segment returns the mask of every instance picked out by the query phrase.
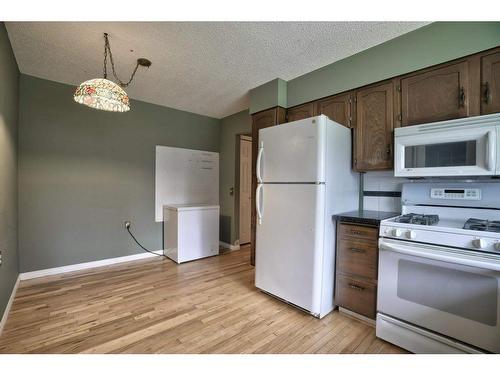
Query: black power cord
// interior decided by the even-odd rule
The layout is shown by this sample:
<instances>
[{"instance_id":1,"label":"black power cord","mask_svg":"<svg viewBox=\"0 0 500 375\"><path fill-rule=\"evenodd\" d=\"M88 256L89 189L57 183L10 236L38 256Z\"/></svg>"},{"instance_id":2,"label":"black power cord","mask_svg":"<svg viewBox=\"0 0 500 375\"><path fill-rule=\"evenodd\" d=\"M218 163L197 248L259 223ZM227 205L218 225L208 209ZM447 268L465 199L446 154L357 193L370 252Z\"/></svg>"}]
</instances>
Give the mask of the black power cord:
<instances>
[{"instance_id":1,"label":"black power cord","mask_svg":"<svg viewBox=\"0 0 500 375\"><path fill-rule=\"evenodd\" d=\"M158 254L153 251L149 250L142 245L141 244L132 233L130 229L131 225L129 221L125 222L125 226L128 232L137 245L145 251L154 255L159 256L164 258L168 258L163 254Z\"/></svg>"}]
</instances>

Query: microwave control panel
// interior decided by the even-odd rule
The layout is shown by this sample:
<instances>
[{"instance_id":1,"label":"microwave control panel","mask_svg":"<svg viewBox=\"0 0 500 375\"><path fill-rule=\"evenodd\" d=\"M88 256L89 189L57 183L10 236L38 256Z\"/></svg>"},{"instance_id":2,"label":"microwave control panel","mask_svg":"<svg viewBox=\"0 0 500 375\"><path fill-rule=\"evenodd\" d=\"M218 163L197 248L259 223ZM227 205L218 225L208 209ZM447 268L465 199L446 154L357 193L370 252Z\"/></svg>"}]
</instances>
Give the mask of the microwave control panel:
<instances>
[{"instance_id":1,"label":"microwave control panel","mask_svg":"<svg viewBox=\"0 0 500 375\"><path fill-rule=\"evenodd\" d=\"M449 189L445 188L431 188L431 199L448 199L471 200L481 200L481 189L470 189L464 188L466 189L452 188Z\"/></svg>"}]
</instances>

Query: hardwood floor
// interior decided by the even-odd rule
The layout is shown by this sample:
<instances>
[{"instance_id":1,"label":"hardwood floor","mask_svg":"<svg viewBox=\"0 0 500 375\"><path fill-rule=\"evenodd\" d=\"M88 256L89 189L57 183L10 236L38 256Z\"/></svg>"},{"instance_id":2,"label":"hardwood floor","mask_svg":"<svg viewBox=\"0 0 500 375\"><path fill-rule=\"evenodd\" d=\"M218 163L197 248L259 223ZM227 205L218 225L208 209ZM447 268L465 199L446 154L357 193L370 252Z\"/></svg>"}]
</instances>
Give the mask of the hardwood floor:
<instances>
[{"instance_id":1,"label":"hardwood floor","mask_svg":"<svg viewBox=\"0 0 500 375\"><path fill-rule=\"evenodd\" d=\"M249 264L249 247L241 250L206 259L179 265L159 257L21 282L3 333L0 339L0 353L400 353L404 350L376 338L372 327L335 311L323 319L319 320L257 290L254 286L254 269Z\"/></svg>"}]
</instances>

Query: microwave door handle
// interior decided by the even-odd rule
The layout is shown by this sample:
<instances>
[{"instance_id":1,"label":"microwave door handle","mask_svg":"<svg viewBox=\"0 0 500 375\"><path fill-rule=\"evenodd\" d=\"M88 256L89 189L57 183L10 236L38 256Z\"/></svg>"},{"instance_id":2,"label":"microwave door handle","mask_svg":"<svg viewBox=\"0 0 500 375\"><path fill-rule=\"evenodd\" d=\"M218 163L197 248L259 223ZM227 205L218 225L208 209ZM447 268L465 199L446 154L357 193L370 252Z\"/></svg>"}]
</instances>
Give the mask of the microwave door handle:
<instances>
[{"instance_id":1,"label":"microwave door handle","mask_svg":"<svg viewBox=\"0 0 500 375\"><path fill-rule=\"evenodd\" d=\"M495 168L495 151L496 153L495 144L495 134L492 130L487 133L487 143L486 141L487 152L486 169L489 171L494 172Z\"/></svg>"},{"instance_id":2,"label":"microwave door handle","mask_svg":"<svg viewBox=\"0 0 500 375\"><path fill-rule=\"evenodd\" d=\"M425 258L444 262L485 269L496 271L500 271L500 263L489 262L486 260L476 260L462 257L455 253L452 257L444 252L433 251L435 252L427 251L420 251L415 249L416 245L412 247L405 245L389 243L381 239L379 242L379 246L380 250L391 251L407 255Z\"/></svg>"}]
</instances>

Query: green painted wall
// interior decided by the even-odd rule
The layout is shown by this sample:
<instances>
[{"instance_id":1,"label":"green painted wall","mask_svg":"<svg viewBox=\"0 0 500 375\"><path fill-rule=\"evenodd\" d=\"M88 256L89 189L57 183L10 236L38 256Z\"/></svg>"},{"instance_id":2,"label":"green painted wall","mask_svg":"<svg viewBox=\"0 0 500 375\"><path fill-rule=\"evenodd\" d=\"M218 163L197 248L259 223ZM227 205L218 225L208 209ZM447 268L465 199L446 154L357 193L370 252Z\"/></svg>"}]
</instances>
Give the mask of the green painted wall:
<instances>
[{"instance_id":1,"label":"green painted wall","mask_svg":"<svg viewBox=\"0 0 500 375\"><path fill-rule=\"evenodd\" d=\"M19 71L11 47L4 24L0 22L0 250L2 254L2 264L0 268L0 320L3 314L18 276L18 233L17 229L18 213L17 149L18 137L18 111Z\"/></svg>"},{"instance_id":2,"label":"green painted wall","mask_svg":"<svg viewBox=\"0 0 500 375\"><path fill-rule=\"evenodd\" d=\"M287 103L289 107L382 80L471 54L500 45L500 22L437 22L416 30L347 58L291 80L287 82ZM251 107L261 99L251 96Z\"/></svg>"},{"instance_id":3,"label":"green painted wall","mask_svg":"<svg viewBox=\"0 0 500 375\"><path fill-rule=\"evenodd\" d=\"M252 89L249 94L250 98L250 106L249 110L251 114L276 106L287 107L287 82L278 78Z\"/></svg>"},{"instance_id":4,"label":"green painted wall","mask_svg":"<svg viewBox=\"0 0 500 375\"><path fill-rule=\"evenodd\" d=\"M163 145L219 152L220 120L138 101L132 101L132 111L125 113L110 113L96 110L77 104L73 100L74 87L21 74L20 82L19 155L19 227L20 271L24 272L133 254L141 252L128 236L123 224L125 220L131 220L134 232L146 247L155 250L161 248L161 225L154 222L154 187L155 145Z\"/></svg>"},{"instance_id":5,"label":"green painted wall","mask_svg":"<svg viewBox=\"0 0 500 375\"><path fill-rule=\"evenodd\" d=\"M221 235L220 240L233 245L238 238L238 219L235 214L235 194L231 195L230 188L236 188L237 184L235 177L237 165L236 164L237 159L236 155L237 145L237 134L251 133L251 119L248 109L230 116L221 119L220 138L220 188L219 192L220 196L221 222L220 223Z\"/></svg>"}]
</instances>

